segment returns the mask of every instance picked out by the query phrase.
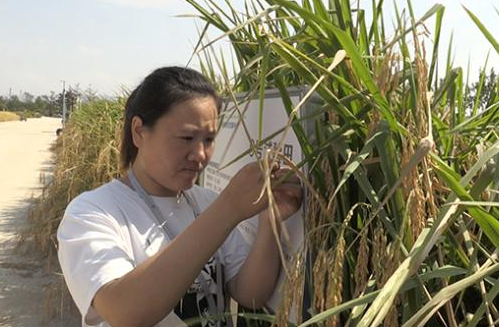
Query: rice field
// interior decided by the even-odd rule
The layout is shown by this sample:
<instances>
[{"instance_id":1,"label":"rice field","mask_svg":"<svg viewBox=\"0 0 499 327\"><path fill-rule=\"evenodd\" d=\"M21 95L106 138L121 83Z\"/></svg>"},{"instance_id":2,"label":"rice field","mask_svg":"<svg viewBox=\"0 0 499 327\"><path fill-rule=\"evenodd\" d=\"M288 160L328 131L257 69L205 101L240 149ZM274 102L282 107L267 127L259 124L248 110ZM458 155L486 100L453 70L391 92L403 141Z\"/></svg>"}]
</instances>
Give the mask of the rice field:
<instances>
[{"instance_id":1,"label":"rice field","mask_svg":"<svg viewBox=\"0 0 499 327\"><path fill-rule=\"evenodd\" d=\"M499 319L495 301L499 266L496 258L499 241L499 213L495 206L498 177L495 169L499 145L497 137L498 106L497 85L483 108L479 108L480 89L471 105L465 106L470 93L463 67L452 67L452 53L441 55L438 51L445 7L439 4L430 7L424 15L416 18L410 1L402 8L396 7L394 32L389 32L383 13L384 1L366 3L337 0L292 2L283 0L245 1L244 11L237 10L226 0L223 7L213 0L204 4L187 0L199 12L200 38L197 49L201 64L207 74L215 77L215 71L222 71L222 89L231 96L235 91L262 95L266 88L278 88L290 118L290 125L300 142L305 158L297 166L309 167L307 214L305 218L306 244L289 268L287 288L280 311L276 313L274 324L281 326L287 324L293 303L300 313L297 324L301 326L455 326L496 325ZM321 113L313 118L315 142L307 138L295 114L298 108L290 104L288 88L308 86L309 95L322 99ZM214 49L221 40L230 40L236 64L233 73L228 74L226 60ZM498 43L474 14L466 9L469 17L498 52ZM216 31L221 36L209 41L207 31ZM375 14L368 22L365 5ZM425 26L431 20L436 28L429 32ZM431 53L426 53L426 44L434 45Z\"/></svg>"},{"instance_id":2,"label":"rice field","mask_svg":"<svg viewBox=\"0 0 499 327\"><path fill-rule=\"evenodd\" d=\"M498 295L499 264L496 253L499 245L498 172L496 168L499 157L499 100L497 80L492 94L484 94L480 87L471 102L466 70L451 64L452 53L438 53L446 7L436 4L420 17L415 17L410 0L404 8L396 8L395 31L388 33L383 1L373 1L367 4L375 15L368 21L366 9L344 0L318 1L304 0L301 5L286 0L245 1L245 11L235 10L227 0L223 9L213 0L203 3L187 0L198 12L202 28L196 54L204 73L215 81L223 94L231 100L236 92L262 95L268 87L278 89L290 120L287 128L295 132L305 157L296 167L308 167L304 182L308 194L304 219L306 239L303 249L290 259L281 308L271 315L245 314L246 318L262 324L265 319L277 326L289 325L292 306L297 310L296 326L384 326L388 327L439 326L494 326L499 324ZM39 204L31 214L31 225L22 240L45 253L51 261L55 252L54 235L65 206L75 196L120 174L118 149L120 121L125 96L117 101L93 101L75 111L55 149L57 161L53 180L47 185ZM289 96L289 87L306 86L310 96L320 99L320 111L307 122L314 127L314 140L307 138ZM469 17L499 54L499 43L474 14L467 11ZM221 40L230 40L233 49L232 65L214 47ZM215 31L221 36L213 40L206 39L206 30ZM434 21L435 29L428 32L425 22ZM428 42L434 45L431 53L425 52ZM249 151L257 148L262 140L256 140ZM478 104L487 95L483 108ZM482 73L480 84L486 79Z\"/></svg>"}]
</instances>

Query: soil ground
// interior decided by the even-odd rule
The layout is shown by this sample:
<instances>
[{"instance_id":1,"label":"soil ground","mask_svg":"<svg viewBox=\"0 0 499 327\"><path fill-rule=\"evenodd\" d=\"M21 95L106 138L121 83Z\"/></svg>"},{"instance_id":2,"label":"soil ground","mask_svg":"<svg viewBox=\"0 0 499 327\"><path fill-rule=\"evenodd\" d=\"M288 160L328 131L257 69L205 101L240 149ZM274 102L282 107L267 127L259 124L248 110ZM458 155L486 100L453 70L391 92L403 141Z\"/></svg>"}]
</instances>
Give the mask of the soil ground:
<instances>
[{"instance_id":1,"label":"soil ground","mask_svg":"<svg viewBox=\"0 0 499 327\"><path fill-rule=\"evenodd\" d=\"M62 126L60 118L51 118L44 117L29 119L25 121L0 122L0 327L18 327L57 326L72 327L81 326L80 318L76 312L64 309L64 313L51 317L47 314L54 308L46 308L47 303L46 298L47 290L53 283L61 278L53 268L47 268L46 262L39 255L22 253L16 250L18 232L25 226L30 204L33 198L40 194L44 177L50 174L50 169L53 163L49 149L51 145L56 139L56 129ZM60 305L66 306L67 302Z\"/></svg>"}]
</instances>

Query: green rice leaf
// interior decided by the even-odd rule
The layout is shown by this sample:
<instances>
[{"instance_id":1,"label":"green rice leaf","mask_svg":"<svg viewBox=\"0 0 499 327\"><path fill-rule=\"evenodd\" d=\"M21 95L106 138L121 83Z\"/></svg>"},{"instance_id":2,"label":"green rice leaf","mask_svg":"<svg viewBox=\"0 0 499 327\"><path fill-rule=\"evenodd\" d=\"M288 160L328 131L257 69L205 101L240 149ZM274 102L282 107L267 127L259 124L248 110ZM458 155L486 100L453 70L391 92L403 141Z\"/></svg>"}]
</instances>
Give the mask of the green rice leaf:
<instances>
[{"instance_id":1,"label":"green rice leaf","mask_svg":"<svg viewBox=\"0 0 499 327\"><path fill-rule=\"evenodd\" d=\"M476 15L473 14L470 10L463 6L463 7L475 24L480 30L482 33L491 44L494 48L499 55L499 42L494 38L490 32L486 27L479 19Z\"/></svg>"}]
</instances>

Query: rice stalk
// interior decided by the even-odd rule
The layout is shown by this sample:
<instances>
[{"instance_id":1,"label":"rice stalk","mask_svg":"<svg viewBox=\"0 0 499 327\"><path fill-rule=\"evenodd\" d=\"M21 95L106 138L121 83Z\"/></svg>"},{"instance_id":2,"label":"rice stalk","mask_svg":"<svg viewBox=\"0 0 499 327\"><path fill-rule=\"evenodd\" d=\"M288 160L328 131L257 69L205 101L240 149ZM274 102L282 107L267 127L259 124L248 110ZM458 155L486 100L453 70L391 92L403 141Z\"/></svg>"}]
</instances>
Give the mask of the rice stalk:
<instances>
[{"instance_id":1,"label":"rice stalk","mask_svg":"<svg viewBox=\"0 0 499 327\"><path fill-rule=\"evenodd\" d=\"M436 17L434 44L439 45L445 7L437 4L417 19L408 0L408 12L396 10L394 33L388 39L383 16L383 1L372 1L373 21L367 22L362 4L353 10L348 1L334 0L329 2L305 1L301 4L279 0L269 0L259 6L247 5L245 14L251 22L233 11L230 21L215 12L200 11L202 20L231 40L239 69L234 78L234 88L248 91L276 87L280 90L284 106L289 116L288 124L300 141L305 158L295 167L308 167L308 176L300 175L315 201L308 201L307 208L313 208L306 218L306 241L312 276L305 287L313 300L311 311L313 315L304 325L321 322L364 326L379 325L394 326L409 319L427 301L432 301L434 294L451 275L441 275L442 283L425 284L423 277L427 272L457 262L466 270L474 255L463 251L463 240L452 224L467 211L479 223L466 225L468 235L474 235L482 227L490 239L495 240L493 217L498 216L493 203L476 201L483 192L488 192L484 181L497 183L498 176L482 174L476 180L470 180L496 150L497 134L490 123L497 122L498 107L492 102L486 112L467 117L463 103L466 94L462 69L452 67L450 50L443 78L438 78L438 46L434 47L429 64L425 49L429 33L425 26L426 20ZM294 115L297 106L290 105L287 87L309 85L309 93L322 100L323 122L315 122L315 143L307 140ZM347 214L360 203L368 203L371 212L349 220ZM485 253L491 246L479 241L471 246L473 253ZM483 139L487 150L477 156L473 147ZM407 280L415 280L415 288L401 292ZM462 301L455 305L464 313L469 311L469 304ZM440 259L435 260L441 239L445 250ZM470 191L470 195L457 186L460 180ZM367 264L365 249L368 244L372 246ZM335 54L344 53L342 60L335 64ZM440 312L436 317L440 323L447 324ZM455 311L450 303L447 312ZM341 280L341 286L333 286ZM405 307L401 301L409 301Z\"/></svg>"}]
</instances>

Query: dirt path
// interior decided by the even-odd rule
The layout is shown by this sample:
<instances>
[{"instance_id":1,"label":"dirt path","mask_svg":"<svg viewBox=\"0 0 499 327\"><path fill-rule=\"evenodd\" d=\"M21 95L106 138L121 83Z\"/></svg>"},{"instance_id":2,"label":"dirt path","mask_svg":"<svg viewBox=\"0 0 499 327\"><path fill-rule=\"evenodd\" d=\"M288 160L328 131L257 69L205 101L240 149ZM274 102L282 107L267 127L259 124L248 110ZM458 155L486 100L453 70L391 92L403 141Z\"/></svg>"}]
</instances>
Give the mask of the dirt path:
<instances>
[{"instance_id":1,"label":"dirt path","mask_svg":"<svg viewBox=\"0 0 499 327\"><path fill-rule=\"evenodd\" d=\"M24 226L31 196L38 196L41 189L40 175L49 169L52 163L49 148L56 138L55 130L61 126L60 118L42 118L28 119L24 122L17 121L0 123L0 327L21 327L54 326L75 327L80 325L79 318L68 314L63 317L56 317L48 321L45 312L45 289L54 280L59 277L45 269L44 262L35 256L18 254L14 250L17 231Z\"/></svg>"}]
</instances>

